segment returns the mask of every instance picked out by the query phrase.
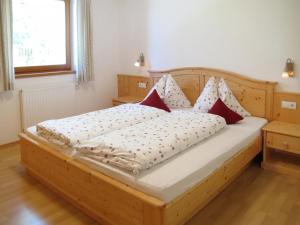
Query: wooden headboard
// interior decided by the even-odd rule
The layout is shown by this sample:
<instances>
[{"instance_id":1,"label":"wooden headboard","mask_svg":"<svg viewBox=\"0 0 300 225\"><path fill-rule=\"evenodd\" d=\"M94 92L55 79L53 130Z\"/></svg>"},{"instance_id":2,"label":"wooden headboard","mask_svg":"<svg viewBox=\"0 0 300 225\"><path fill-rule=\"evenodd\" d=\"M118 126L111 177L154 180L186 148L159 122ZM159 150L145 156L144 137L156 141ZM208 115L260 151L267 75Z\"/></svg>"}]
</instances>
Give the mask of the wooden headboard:
<instances>
[{"instance_id":1,"label":"wooden headboard","mask_svg":"<svg viewBox=\"0 0 300 225\"><path fill-rule=\"evenodd\" d=\"M194 104L199 96L209 78L212 76L219 78L224 78L226 82L229 86L243 107L247 110L254 116L263 117L269 120L273 120L273 110L272 110L274 98L274 93L275 87L277 83L273 82L257 80L238 74L230 72L215 69L205 68L181 68L177 69L168 70L160 71L149 71L151 77L154 83L161 77L166 74L171 74L191 102Z\"/></svg>"},{"instance_id":2,"label":"wooden headboard","mask_svg":"<svg viewBox=\"0 0 300 225\"><path fill-rule=\"evenodd\" d=\"M300 124L300 93L294 93L280 92L276 92L274 96L274 112L273 119L280 121L291 123L293 123ZM298 107L294 110L281 108L283 107L281 105L282 101L287 101L296 102L296 103Z\"/></svg>"}]
</instances>

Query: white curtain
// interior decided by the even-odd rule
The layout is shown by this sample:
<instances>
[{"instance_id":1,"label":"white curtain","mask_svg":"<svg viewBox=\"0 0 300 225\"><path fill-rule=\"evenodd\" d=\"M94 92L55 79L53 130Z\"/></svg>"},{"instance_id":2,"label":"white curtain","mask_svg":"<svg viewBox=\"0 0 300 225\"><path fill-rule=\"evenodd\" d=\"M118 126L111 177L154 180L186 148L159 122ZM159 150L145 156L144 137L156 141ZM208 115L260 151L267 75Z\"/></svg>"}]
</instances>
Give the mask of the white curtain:
<instances>
[{"instance_id":1,"label":"white curtain","mask_svg":"<svg viewBox=\"0 0 300 225\"><path fill-rule=\"evenodd\" d=\"M73 14L72 16L73 20L73 43L74 41L73 52L74 57L73 59L76 72L76 82L79 84L88 82L94 79L93 62L93 50L92 27L91 2L91 0L74 0L72 8Z\"/></svg>"},{"instance_id":2,"label":"white curtain","mask_svg":"<svg viewBox=\"0 0 300 225\"><path fill-rule=\"evenodd\" d=\"M0 0L0 91L9 91L14 89L14 82L15 78L14 78L13 53L13 28L12 5L12 0Z\"/></svg>"}]
</instances>

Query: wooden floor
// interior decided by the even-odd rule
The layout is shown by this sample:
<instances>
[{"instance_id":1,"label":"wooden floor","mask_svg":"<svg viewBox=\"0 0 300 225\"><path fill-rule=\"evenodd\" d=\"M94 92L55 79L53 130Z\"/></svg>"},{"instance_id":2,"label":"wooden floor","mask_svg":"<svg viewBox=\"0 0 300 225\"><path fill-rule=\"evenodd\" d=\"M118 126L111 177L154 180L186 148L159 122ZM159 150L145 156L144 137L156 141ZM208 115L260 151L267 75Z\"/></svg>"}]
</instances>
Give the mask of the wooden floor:
<instances>
[{"instance_id":1,"label":"wooden floor","mask_svg":"<svg viewBox=\"0 0 300 225\"><path fill-rule=\"evenodd\" d=\"M196 215L187 225L300 225L300 180L287 177L262 170L257 164L253 164L248 170L203 210ZM46 224L51 225L89 225L98 224L86 216L30 177L27 176L23 168L19 163L19 145L16 144L4 147L0 147L0 225L42 225Z\"/></svg>"}]
</instances>

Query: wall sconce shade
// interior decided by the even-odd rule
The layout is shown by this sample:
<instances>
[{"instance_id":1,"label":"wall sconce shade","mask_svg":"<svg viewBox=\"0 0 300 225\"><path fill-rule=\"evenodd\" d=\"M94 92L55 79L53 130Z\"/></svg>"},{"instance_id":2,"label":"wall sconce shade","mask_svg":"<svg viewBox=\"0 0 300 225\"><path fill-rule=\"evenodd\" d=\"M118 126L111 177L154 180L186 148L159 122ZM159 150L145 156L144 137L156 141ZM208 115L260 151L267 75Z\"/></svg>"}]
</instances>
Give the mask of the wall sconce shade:
<instances>
[{"instance_id":1,"label":"wall sconce shade","mask_svg":"<svg viewBox=\"0 0 300 225\"><path fill-rule=\"evenodd\" d=\"M135 63L134 62L134 66L138 67L142 67L145 66L145 58L143 53L140 53L139 57Z\"/></svg>"},{"instance_id":2,"label":"wall sconce shade","mask_svg":"<svg viewBox=\"0 0 300 225\"><path fill-rule=\"evenodd\" d=\"M288 58L286 62L286 65L284 71L282 75L283 78L287 78L294 77L295 73L294 75L294 61L293 63L292 59Z\"/></svg>"}]
</instances>

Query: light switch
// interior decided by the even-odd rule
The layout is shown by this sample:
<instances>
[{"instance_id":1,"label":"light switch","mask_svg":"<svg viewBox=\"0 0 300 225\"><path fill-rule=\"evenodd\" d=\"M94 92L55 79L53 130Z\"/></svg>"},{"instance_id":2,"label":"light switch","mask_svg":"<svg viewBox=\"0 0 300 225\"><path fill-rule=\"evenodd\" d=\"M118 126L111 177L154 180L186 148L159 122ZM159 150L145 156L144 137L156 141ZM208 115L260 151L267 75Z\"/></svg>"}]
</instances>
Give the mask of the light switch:
<instances>
[{"instance_id":1,"label":"light switch","mask_svg":"<svg viewBox=\"0 0 300 225\"><path fill-rule=\"evenodd\" d=\"M296 102L282 101L281 103L281 107L285 109L289 109L296 110L297 108L297 103Z\"/></svg>"},{"instance_id":2,"label":"light switch","mask_svg":"<svg viewBox=\"0 0 300 225\"><path fill-rule=\"evenodd\" d=\"M139 89L140 88L146 89L147 85L145 82L139 82L138 85Z\"/></svg>"}]
</instances>

